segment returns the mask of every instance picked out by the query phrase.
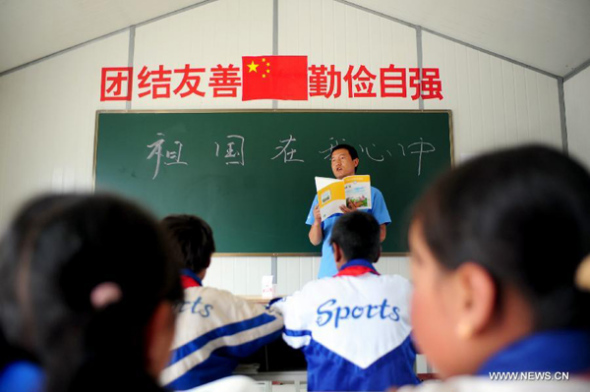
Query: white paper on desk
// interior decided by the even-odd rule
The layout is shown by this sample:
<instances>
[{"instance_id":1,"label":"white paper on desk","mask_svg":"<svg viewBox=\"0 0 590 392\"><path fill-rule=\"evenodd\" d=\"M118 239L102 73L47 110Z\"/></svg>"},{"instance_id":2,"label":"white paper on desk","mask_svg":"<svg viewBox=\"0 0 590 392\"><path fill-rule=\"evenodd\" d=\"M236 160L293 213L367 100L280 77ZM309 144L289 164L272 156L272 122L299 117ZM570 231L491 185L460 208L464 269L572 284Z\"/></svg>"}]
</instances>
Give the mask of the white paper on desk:
<instances>
[{"instance_id":1,"label":"white paper on desk","mask_svg":"<svg viewBox=\"0 0 590 392\"><path fill-rule=\"evenodd\" d=\"M274 276L272 275L262 276L262 298L268 298L270 299L275 297L276 291L276 284L273 283Z\"/></svg>"}]
</instances>

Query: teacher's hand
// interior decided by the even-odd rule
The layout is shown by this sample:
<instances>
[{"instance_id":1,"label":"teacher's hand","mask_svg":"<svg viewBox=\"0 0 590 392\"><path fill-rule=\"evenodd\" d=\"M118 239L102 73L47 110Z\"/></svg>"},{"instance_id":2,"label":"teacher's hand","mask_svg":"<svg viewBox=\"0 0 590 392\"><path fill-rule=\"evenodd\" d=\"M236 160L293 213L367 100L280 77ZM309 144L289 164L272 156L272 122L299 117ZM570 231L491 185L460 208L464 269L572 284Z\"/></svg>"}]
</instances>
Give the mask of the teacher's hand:
<instances>
[{"instance_id":1,"label":"teacher's hand","mask_svg":"<svg viewBox=\"0 0 590 392\"><path fill-rule=\"evenodd\" d=\"M348 213L353 212L357 210L357 206L355 204L351 204L351 207L343 206L340 207L341 211L344 213Z\"/></svg>"},{"instance_id":2,"label":"teacher's hand","mask_svg":"<svg viewBox=\"0 0 590 392\"><path fill-rule=\"evenodd\" d=\"M321 221L321 215L319 205L317 205L315 206L313 214L314 214L314 218L315 222L320 223Z\"/></svg>"}]
</instances>

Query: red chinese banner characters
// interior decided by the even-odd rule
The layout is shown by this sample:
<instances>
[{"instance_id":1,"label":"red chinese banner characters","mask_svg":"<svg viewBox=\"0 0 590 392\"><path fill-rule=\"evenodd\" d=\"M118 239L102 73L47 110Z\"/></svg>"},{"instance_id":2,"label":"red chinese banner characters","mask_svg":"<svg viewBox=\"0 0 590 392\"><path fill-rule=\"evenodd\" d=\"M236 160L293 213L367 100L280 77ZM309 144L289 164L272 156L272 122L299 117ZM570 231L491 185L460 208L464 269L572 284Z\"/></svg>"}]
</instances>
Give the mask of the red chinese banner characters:
<instances>
[{"instance_id":1,"label":"red chinese banner characters","mask_svg":"<svg viewBox=\"0 0 590 392\"><path fill-rule=\"evenodd\" d=\"M222 97L237 97L237 87L241 86L241 79L239 73L240 69L239 67L235 67L231 64L227 67L222 67L219 63L217 67L210 69L213 74L208 85L213 88L213 98Z\"/></svg>"},{"instance_id":2,"label":"red chinese banner characters","mask_svg":"<svg viewBox=\"0 0 590 392\"><path fill-rule=\"evenodd\" d=\"M307 72L307 56L264 56L250 57L246 56L242 58L242 77L243 83L242 100L270 99L287 100L308 100Z\"/></svg>"},{"instance_id":3,"label":"red chinese banner characters","mask_svg":"<svg viewBox=\"0 0 590 392\"><path fill-rule=\"evenodd\" d=\"M103 68L101 75L101 101L130 101L132 97L133 67L115 67L113 68Z\"/></svg>"},{"instance_id":4,"label":"red chinese banner characters","mask_svg":"<svg viewBox=\"0 0 590 392\"><path fill-rule=\"evenodd\" d=\"M392 64L387 68L380 68L380 85L381 97L407 97L406 74L406 68L397 68Z\"/></svg>"},{"instance_id":5,"label":"red chinese banner characters","mask_svg":"<svg viewBox=\"0 0 590 392\"><path fill-rule=\"evenodd\" d=\"M376 76L371 73L363 64L353 76L354 67L349 65L348 71L344 78L345 81L348 82L348 94L349 98L368 97L376 97L376 93L373 92L373 87Z\"/></svg>"},{"instance_id":6,"label":"red chinese banner characters","mask_svg":"<svg viewBox=\"0 0 590 392\"><path fill-rule=\"evenodd\" d=\"M295 100L324 99L338 99L343 96L352 99L376 98L429 99L443 99L439 68L407 68L390 64L386 67L372 68L365 65L354 66L349 64L345 73L334 65L316 64L307 65L307 56L243 56L241 68L232 64L219 64L209 69L188 64L176 69L166 67L162 64L151 69L144 65L137 75L136 98L167 99L176 96L185 99L189 98L198 99L207 97L218 98L240 98L240 88L242 101L264 99ZM101 83L101 101L131 101L133 88L133 68L127 67L102 68Z\"/></svg>"},{"instance_id":7,"label":"red chinese banner characters","mask_svg":"<svg viewBox=\"0 0 590 392\"><path fill-rule=\"evenodd\" d=\"M191 68L189 64L185 64L185 67L182 69L178 69L174 70L175 73L182 74L182 81L174 91L174 94L179 94L182 99L186 97L193 94L202 97L206 96L204 92L198 90L201 80L200 74L205 72L205 68Z\"/></svg>"},{"instance_id":8,"label":"red chinese banner characters","mask_svg":"<svg viewBox=\"0 0 590 392\"><path fill-rule=\"evenodd\" d=\"M340 97L341 91L341 72L335 70L334 65L331 65L329 69L324 65L319 66L313 65L308 68L311 74L309 80L309 94L311 97L318 96L323 96L327 98L333 97L336 98Z\"/></svg>"}]
</instances>

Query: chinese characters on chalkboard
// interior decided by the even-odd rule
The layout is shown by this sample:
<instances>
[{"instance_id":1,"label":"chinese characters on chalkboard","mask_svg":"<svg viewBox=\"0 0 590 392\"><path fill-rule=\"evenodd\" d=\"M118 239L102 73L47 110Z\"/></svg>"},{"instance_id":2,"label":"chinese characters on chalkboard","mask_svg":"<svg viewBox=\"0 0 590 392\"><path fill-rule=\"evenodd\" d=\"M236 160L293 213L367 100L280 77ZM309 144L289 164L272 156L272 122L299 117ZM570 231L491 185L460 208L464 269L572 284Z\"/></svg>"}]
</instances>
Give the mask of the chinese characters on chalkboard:
<instances>
[{"instance_id":1,"label":"chinese characters on chalkboard","mask_svg":"<svg viewBox=\"0 0 590 392\"><path fill-rule=\"evenodd\" d=\"M214 157L221 160L226 165L236 165L245 166L246 160L244 151L245 137L237 134L229 134L222 143L215 141L212 153ZM181 156L183 144L178 140L174 140L175 149L164 151L163 146L166 141L163 133L156 133L159 139L146 146L151 150L146 159L150 160L156 156L154 173L152 180L156 179L159 173L161 163L167 166L176 165L188 165L188 162L181 160ZM289 136L279 140L275 149L280 151L273 156L269 156L269 160L281 161L285 164L294 163L305 163L303 159L294 157L298 150L294 146L297 139L290 133ZM421 176L422 168L422 162L425 156L436 151L432 143L425 141L420 137L418 141L410 143L406 146L400 143L396 143L403 157L406 157L406 150L411 156L417 154L417 176ZM374 143L369 144L357 144L361 153L374 162L385 162L388 157L394 157L389 149L378 146ZM347 141L343 138L339 140L331 136L328 140L329 147L324 150L316 151L325 159L329 159L332 148Z\"/></svg>"},{"instance_id":2,"label":"chinese characters on chalkboard","mask_svg":"<svg viewBox=\"0 0 590 392\"><path fill-rule=\"evenodd\" d=\"M223 153L223 158L225 158L225 165L239 165L244 166L245 163L244 158L244 137L239 135L228 135L227 138L231 141L228 141L225 149L225 153ZM215 156L219 157L220 146L219 143L215 142L216 147L215 152Z\"/></svg>"},{"instance_id":3,"label":"chinese characters on chalkboard","mask_svg":"<svg viewBox=\"0 0 590 392\"><path fill-rule=\"evenodd\" d=\"M292 148L288 152L287 149L291 143L297 140L291 135L289 135L289 138L284 140L280 140L280 143L285 145L283 146L278 146L274 148L281 151L271 159L273 160L283 154L284 163L291 162L305 162L301 159L295 159L294 156L297 151L296 149Z\"/></svg>"},{"instance_id":4,"label":"chinese characters on chalkboard","mask_svg":"<svg viewBox=\"0 0 590 392\"><path fill-rule=\"evenodd\" d=\"M173 165L188 165L188 163L181 160L181 155L183 146L181 142L177 140L173 142L177 146L177 150L166 150L165 155L162 154L163 149L162 147L165 142L164 135L163 133L157 133L157 136L161 137L153 143L146 146L152 149L148 156L147 155L147 160L152 159L155 155L156 159L156 165L154 175L151 179L155 179L158 175L160 167L162 157L164 157L167 161L163 164L168 166Z\"/></svg>"}]
</instances>

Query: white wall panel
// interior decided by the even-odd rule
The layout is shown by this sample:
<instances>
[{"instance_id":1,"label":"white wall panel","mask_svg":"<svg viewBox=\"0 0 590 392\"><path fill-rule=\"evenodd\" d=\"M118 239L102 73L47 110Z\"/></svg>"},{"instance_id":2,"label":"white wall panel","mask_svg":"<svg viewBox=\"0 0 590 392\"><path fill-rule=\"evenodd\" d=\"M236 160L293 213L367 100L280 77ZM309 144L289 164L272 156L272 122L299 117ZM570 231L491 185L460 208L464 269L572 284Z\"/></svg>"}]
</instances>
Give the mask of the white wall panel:
<instances>
[{"instance_id":1,"label":"white wall panel","mask_svg":"<svg viewBox=\"0 0 590 392\"><path fill-rule=\"evenodd\" d=\"M277 257L277 294L282 295L288 295L298 290L307 283L315 279L316 279L319 269L320 257Z\"/></svg>"},{"instance_id":2,"label":"white wall panel","mask_svg":"<svg viewBox=\"0 0 590 392\"><path fill-rule=\"evenodd\" d=\"M544 143L558 148L562 147L557 80L550 77L545 76L525 68L428 33L423 33L424 66L440 68L444 99L440 100L425 100L425 109L449 109L453 110L455 156L475 154L505 146L533 142Z\"/></svg>"},{"instance_id":3,"label":"white wall panel","mask_svg":"<svg viewBox=\"0 0 590 392\"><path fill-rule=\"evenodd\" d=\"M566 116L568 135L568 148L570 153L584 163L586 167L590 170L590 67L568 80L564 85L566 112Z\"/></svg>"},{"instance_id":4,"label":"white wall panel","mask_svg":"<svg viewBox=\"0 0 590 392\"><path fill-rule=\"evenodd\" d=\"M373 89L377 94L377 98L348 98L347 83L342 79L342 89L340 98L310 97L309 101L279 101L278 108L349 109L418 109L418 101L414 101L409 98L379 98L379 70L393 64L397 67L417 67L416 31L412 28L331 0L303 0L297 1L279 0L278 49L280 55L308 55L308 65L334 65L344 79L349 65L353 65L355 74L360 65L365 65L370 72L377 76Z\"/></svg>"},{"instance_id":5,"label":"white wall panel","mask_svg":"<svg viewBox=\"0 0 590 392\"><path fill-rule=\"evenodd\" d=\"M385 256L380 259L375 266L378 271L382 274L393 275L400 275L404 277L409 280L411 280L409 265L409 257L405 256L394 257L390 256Z\"/></svg>"},{"instance_id":6,"label":"white wall panel","mask_svg":"<svg viewBox=\"0 0 590 392\"><path fill-rule=\"evenodd\" d=\"M92 190L95 128L95 110L100 109L124 109L124 102L100 102L101 67L113 64L127 64L128 56L129 34L125 32L90 44L4 76L0 78L0 229L4 226L22 203L36 193L44 191Z\"/></svg>"},{"instance_id":7,"label":"white wall panel","mask_svg":"<svg viewBox=\"0 0 590 392\"><path fill-rule=\"evenodd\" d=\"M277 261L277 295L288 295L298 290L307 283L315 279L319 270L320 257L279 257ZM376 269L382 274L398 274L410 279L409 266L409 259L406 257L395 257L387 256L380 259L376 265Z\"/></svg>"},{"instance_id":8,"label":"white wall panel","mask_svg":"<svg viewBox=\"0 0 590 392\"><path fill-rule=\"evenodd\" d=\"M262 276L271 275L271 257L213 257L204 281L204 285L227 290L237 295L261 296L261 284Z\"/></svg>"},{"instance_id":9,"label":"white wall panel","mask_svg":"<svg viewBox=\"0 0 590 392\"><path fill-rule=\"evenodd\" d=\"M205 93L204 98L193 94L183 98L172 92L180 83L182 79L181 74L172 75L170 98L138 97L138 88L134 89L132 105L132 109L191 109L214 108L269 108L272 102L267 100L241 102L241 87L238 88L237 97L212 97L213 92L209 85L210 69L218 65L226 66L230 64L242 68L242 56L251 56L272 54L273 31L272 0L219 0L136 28L134 60L135 79L145 65L149 70L156 70L161 64L166 69L179 69L188 64L195 68L205 68L206 72L201 80L199 90Z\"/></svg>"}]
</instances>

